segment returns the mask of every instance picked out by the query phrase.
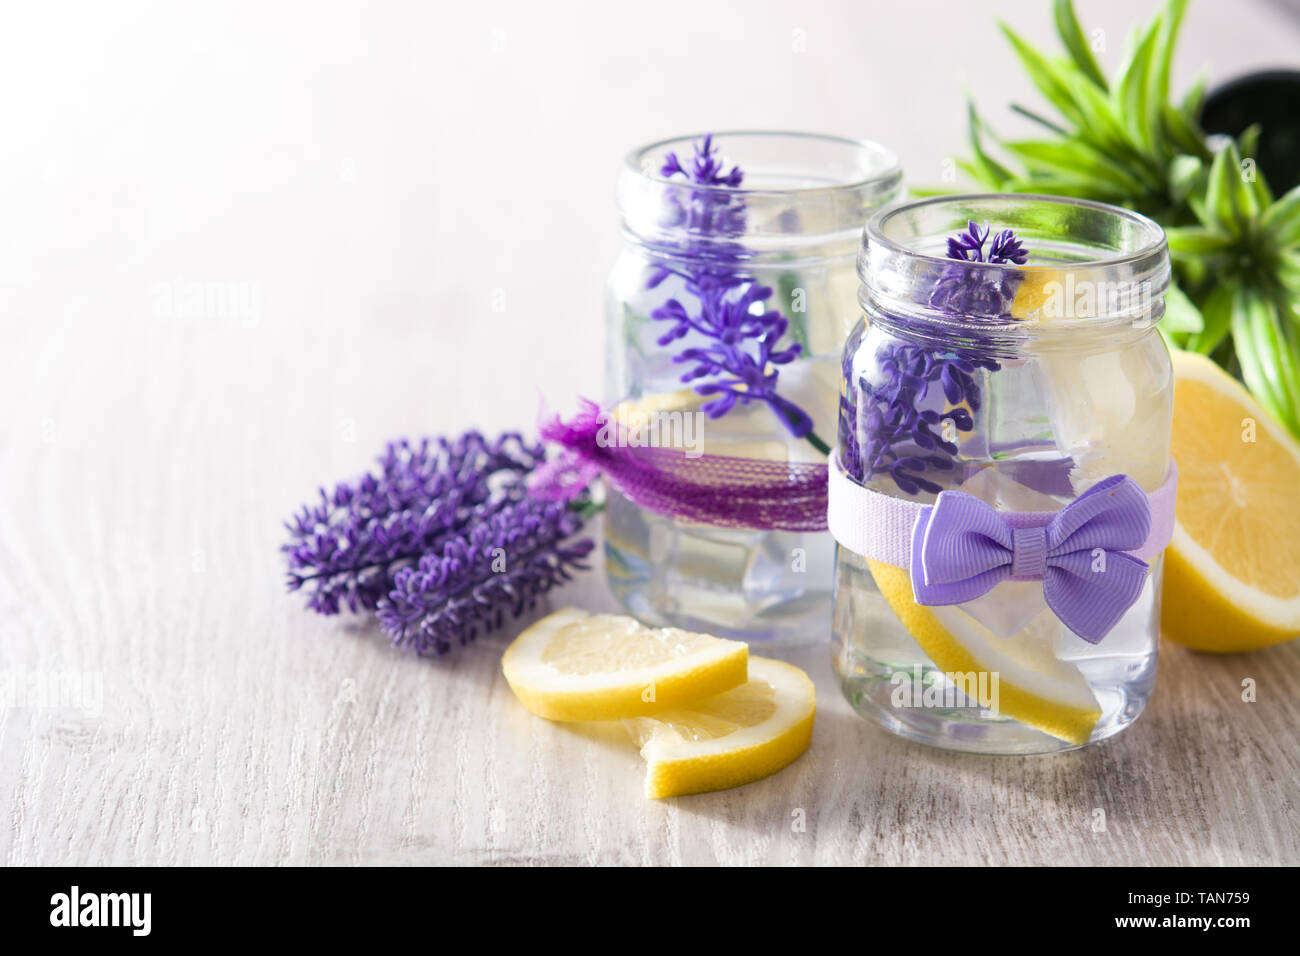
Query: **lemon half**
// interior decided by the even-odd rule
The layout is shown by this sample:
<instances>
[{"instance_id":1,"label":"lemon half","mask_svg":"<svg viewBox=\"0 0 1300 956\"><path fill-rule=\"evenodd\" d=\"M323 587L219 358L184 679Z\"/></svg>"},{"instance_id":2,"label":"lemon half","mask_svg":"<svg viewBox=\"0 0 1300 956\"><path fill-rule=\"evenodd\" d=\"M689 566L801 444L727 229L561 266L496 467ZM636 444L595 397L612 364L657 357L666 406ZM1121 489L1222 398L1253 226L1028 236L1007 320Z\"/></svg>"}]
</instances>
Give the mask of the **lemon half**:
<instances>
[{"instance_id":1,"label":"lemon half","mask_svg":"<svg viewBox=\"0 0 1300 956\"><path fill-rule=\"evenodd\" d=\"M1167 639L1200 650L1219 652L1247 651L1295 638L1300 629L1300 444L1246 392L1245 388L1208 358L1192 353L1174 352L1175 406L1172 447L1179 470L1175 530L1166 556L1162 605L1162 633Z\"/></svg>"}]
</instances>

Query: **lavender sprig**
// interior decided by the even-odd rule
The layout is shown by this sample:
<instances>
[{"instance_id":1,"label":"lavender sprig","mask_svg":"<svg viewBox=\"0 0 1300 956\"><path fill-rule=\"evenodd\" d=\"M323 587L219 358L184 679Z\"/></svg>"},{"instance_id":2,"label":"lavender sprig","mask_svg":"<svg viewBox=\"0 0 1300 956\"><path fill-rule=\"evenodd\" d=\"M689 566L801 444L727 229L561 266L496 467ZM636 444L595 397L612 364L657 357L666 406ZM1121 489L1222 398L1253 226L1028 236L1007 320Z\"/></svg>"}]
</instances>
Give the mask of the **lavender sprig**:
<instances>
[{"instance_id":1,"label":"lavender sprig","mask_svg":"<svg viewBox=\"0 0 1300 956\"><path fill-rule=\"evenodd\" d=\"M287 586L290 591L308 590L307 608L330 616L345 607L352 611L373 610L392 587L396 572L522 497L525 491L522 479L542 461L545 449L539 444L530 445L518 434L508 433L490 441L474 430L453 439L443 438L390 442L378 460L378 469L351 482L338 483L332 490L320 489L319 503L306 505L285 524L291 539L281 548L287 562Z\"/></svg>"},{"instance_id":2,"label":"lavender sprig","mask_svg":"<svg viewBox=\"0 0 1300 956\"><path fill-rule=\"evenodd\" d=\"M709 135L694 145L694 160L687 166L673 153L667 154L661 172L667 179L680 174L702 188L694 192L686 209L673 196L674 223L685 227L689 235L710 237L709 243L689 239L682 256L685 265L657 265L651 272L646 288L655 288L670 275L680 276L687 291L699 302L698 311L693 313L675 297L650 313L652 319L672 324L656 342L665 347L693 332L712 342L705 346L689 346L674 356L674 362L692 365L680 378L684 383L710 378L694 387L699 394L717 396L700 407L712 419L722 418L738 404L765 402L794 437L806 438L825 454L830 449L814 432L811 416L777 392L779 367L793 361L801 351L799 343L780 345L790 323L781 313L766 306L774 291L742 272L743 246L716 243L716 238L742 234L745 225L743 200L714 187L739 187L744 173L735 165L727 172Z\"/></svg>"},{"instance_id":3,"label":"lavender sprig","mask_svg":"<svg viewBox=\"0 0 1300 956\"><path fill-rule=\"evenodd\" d=\"M942 487L923 476L926 471L952 471L959 446L945 436L943 421L948 419L957 432L971 432L974 427L973 413L980 411L980 390L974 376L978 369L997 371L999 363L986 357L944 355L924 346L892 343L882 352L879 367L886 382L874 390L864 382L861 387L869 402L865 410L865 441L859 449L856 469L850 469L858 480L886 472L900 489L911 496L923 491L938 493ZM964 401L968 408L958 406L942 412L922 407L938 385L951 405Z\"/></svg>"},{"instance_id":4,"label":"lavender sprig","mask_svg":"<svg viewBox=\"0 0 1300 956\"><path fill-rule=\"evenodd\" d=\"M392 590L379 604L376 614L395 646L411 646L421 655L443 656L456 644L463 645L502 625L507 613L516 616L534 607L539 597L571 576L572 571L588 567L583 561L594 547L590 539L564 543L582 527L582 518L563 502L548 502L526 497L511 503L461 536L446 541L440 551L423 556L416 567L406 567L396 572Z\"/></svg>"},{"instance_id":5,"label":"lavender sprig","mask_svg":"<svg viewBox=\"0 0 1300 956\"><path fill-rule=\"evenodd\" d=\"M842 400L840 428L846 468L859 482L877 474L886 473L905 494L940 493L942 486L924 475L954 470L958 447L943 425L946 419L957 433L972 431L983 400L977 380L978 371L998 371L1000 364L976 346L942 350L894 341L881 348L876 365L883 383L873 388L863 377L858 388L866 400L862 421L848 400ZM1019 280L1000 271L954 266L941 275L930 297L931 306L953 315L977 318L1008 314ZM994 234L986 254L984 247L990 236L989 226L969 222L967 231L947 240L948 258L970 263L1025 264L1029 255L1011 229ZM941 390L949 408L943 412L925 407Z\"/></svg>"}]
</instances>

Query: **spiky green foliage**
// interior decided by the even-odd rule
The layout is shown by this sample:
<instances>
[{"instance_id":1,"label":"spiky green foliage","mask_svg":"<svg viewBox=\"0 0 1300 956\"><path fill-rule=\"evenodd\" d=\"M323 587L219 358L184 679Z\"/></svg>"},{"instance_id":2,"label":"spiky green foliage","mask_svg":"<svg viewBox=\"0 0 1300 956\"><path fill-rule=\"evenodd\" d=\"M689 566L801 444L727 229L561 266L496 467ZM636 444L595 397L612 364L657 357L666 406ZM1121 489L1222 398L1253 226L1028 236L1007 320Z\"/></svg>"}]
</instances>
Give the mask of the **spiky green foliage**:
<instances>
[{"instance_id":1,"label":"spiky green foliage","mask_svg":"<svg viewBox=\"0 0 1300 956\"><path fill-rule=\"evenodd\" d=\"M1045 56L1003 23L1002 30L1032 82L1056 114L1050 117L1014 104L1011 108L1037 123L1046 133L1037 139L1003 140L994 135L971 103L968 111L971 158L958 163L971 178L996 191L1044 193L1092 199L1124 206L1151 216L1166 228L1175 275L1161 329L1173 346L1206 353L1239 377L1266 408L1300 436L1300 186L1276 200L1254 158L1259 131L1255 127L1238 137L1207 137L1198 124L1205 92L1202 79L1177 104L1170 99L1171 62L1187 0L1171 0L1147 27L1135 30L1115 77L1107 80L1069 0L1054 0L1055 21L1065 55Z\"/></svg>"}]
</instances>

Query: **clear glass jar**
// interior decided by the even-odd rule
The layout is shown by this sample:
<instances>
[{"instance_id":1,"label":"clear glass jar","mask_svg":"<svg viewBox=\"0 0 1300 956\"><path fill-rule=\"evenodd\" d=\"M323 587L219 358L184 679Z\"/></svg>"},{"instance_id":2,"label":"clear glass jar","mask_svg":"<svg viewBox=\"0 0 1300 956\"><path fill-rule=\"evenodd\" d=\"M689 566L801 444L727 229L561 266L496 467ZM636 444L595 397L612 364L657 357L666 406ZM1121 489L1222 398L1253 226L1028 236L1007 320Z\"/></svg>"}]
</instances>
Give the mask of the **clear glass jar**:
<instances>
[{"instance_id":1,"label":"clear glass jar","mask_svg":"<svg viewBox=\"0 0 1300 956\"><path fill-rule=\"evenodd\" d=\"M855 257L861 222L877 207L898 195L902 177L895 155L872 143L798 133L746 132L713 135L708 144L727 172L736 164L744 170L742 185L707 185L663 173L665 157L672 152L686 167L701 137L685 137L649 145L629 155L617 188L625 242L608 284L606 404L622 421L640 415L683 412L700 421L698 451L705 455L800 463L825 463L838 417L840 348L857 318ZM655 513L634 504L611 486L606 490L606 569L612 592L631 613L650 624L683 627L775 646L823 640L829 629L833 543L827 533L727 527ZM741 400L719 418L701 412L712 397L695 390L718 376L683 381L692 364L674 360L685 349L712 344L694 329L665 345L659 341L671 324L652 315L673 299L690 312L703 307L691 281L702 274L733 281L724 299L732 303L755 287L771 288L771 296L750 306L749 315L776 309L789 321L780 345L799 344L799 355L779 367L776 392L812 417L812 436L795 438L770 403Z\"/></svg>"},{"instance_id":2,"label":"clear glass jar","mask_svg":"<svg viewBox=\"0 0 1300 956\"><path fill-rule=\"evenodd\" d=\"M1161 227L1143 216L1103 204L1028 195L943 197L907 203L875 215L866 225L859 260L863 316L846 344L838 456L845 474L857 485L907 500L933 503L939 490L960 489L1004 511L1057 511L1108 475L1127 474L1149 494L1167 482L1170 456L1173 370L1157 326L1170 276ZM1063 625L1044 603L1041 581L1005 581L969 604L924 608L914 602L908 570L883 566L837 545L832 658L844 693L858 713L904 737L955 750L1017 754L1059 751L1111 736L1138 718L1154 688L1162 561L1156 556L1139 598L1100 643L1088 643ZM973 224L1014 231L1030 256L1023 266L962 263L947 257L947 240ZM954 661L987 673L1000 687L1003 706L991 708L954 690ZM899 400L929 415L938 443L900 426Z\"/></svg>"}]
</instances>

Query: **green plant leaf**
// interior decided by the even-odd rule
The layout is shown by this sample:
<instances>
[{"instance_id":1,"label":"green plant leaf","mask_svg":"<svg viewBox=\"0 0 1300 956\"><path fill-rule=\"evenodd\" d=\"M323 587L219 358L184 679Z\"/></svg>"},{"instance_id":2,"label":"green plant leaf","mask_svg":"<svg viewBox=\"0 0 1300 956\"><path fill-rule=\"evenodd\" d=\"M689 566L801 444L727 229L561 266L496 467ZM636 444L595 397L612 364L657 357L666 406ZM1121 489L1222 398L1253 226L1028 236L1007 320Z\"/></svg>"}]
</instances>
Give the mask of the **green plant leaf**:
<instances>
[{"instance_id":1,"label":"green plant leaf","mask_svg":"<svg viewBox=\"0 0 1300 956\"><path fill-rule=\"evenodd\" d=\"M1182 152L1173 158L1168 167L1169 194L1172 201L1181 202L1198 186L1205 174L1205 164L1197 157Z\"/></svg>"},{"instance_id":2,"label":"green plant leaf","mask_svg":"<svg viewBox=\"0 0 1300 956\"><path fill-rule=\"evenodd\" d=\"M1115 111L1124 121L1130 138L1149 152L1157 146L1159 134L1150 105L1153 82L1151 73L1152 59L1161 21L1159 17L1143 31L1138 34L1127 55L1111 93L1112 104Z\"/></svg>"},{"instance_id":3,"label":"green plant leaf","mask_svg":"<svg viewBox=\"0 0 1300 956\"><path fill-rule=\"evenodd\" d=\"M1096 60L1079 24L1071 0L1054 0L1054 16L1058 34L1078 69L1102 90L1107 90L1107 82L1105 76Z\"/></svg>"},{"instance_id":4,"label":"green plant leaf","mask_svg":"<svg viewBox=\"0 0 1300 956\"><path fill-rule=\"evenodd\" d=\"M1207 180L1204 214L1211 220L1206 223L1237 237L1240 233L1240 224L1235 202L1235 196L1240 177L1235 145L1229 142L1219 150L1214 159Z\"/></svg>"},{"instance_id":5,"label":"green plant leaf","mask_svg":"<svg viewBox=\"0 0 1300 956\"><path fill-rule=\"evenodd\" d=\"M1110 98L1077 70L1071 69L1062 73L1061 79L1067 84L1083 120L1075 135L1121 163L1127 164L1133 174L1154 185L1159 183L1159 168L1131 142L1123 124L1114 112Z\"/></svg>"},{"instance_id":6,"label":"green plant leaf","mask_svg":"<svg viewBox=\"0 0 1300 956\"><path fill-rule=\"evenodd\" d=\"M1126 173L1122 167L1110 161L1105 155L1088 144L1077 139L1056 142L1024 140L1004 143L1006 149L1023 160L1028 168L1035 171L1065 174L1071 178L1090 179L1102 186L1109 187L1108 192L1118 195L1130 195L1142 192L1142 184Z\"/></svg>"},{"instance_id":7,"label":"green plant leaf","mask_svg":"<svg viewBox=\"0 0 1300 956\"><path fill-rule=\"evenodd\" d=\"M1298 358L1281 326L1279 314L1275 304L1260 292L1248 286L1241 286L1234 297L1232 316L1232 332L1236 355L1241 366L1243 380L1254 396L1294 432L1300 431L1297 411L1300 407L1300 371L1297 367Z\"/></svg>"},{"instance_id":8,"label":"green plant leaf","mask_svg":"<svg viewBox=\"0 0 1300 956\"><path fill-rule=\"evenodd\" d=\"M1221 253L1231 248L1235 244L1230 236L1198 226L1170 228L1165 231L1171 255L1177 255L1201 257Z\"/></svg>"},{"instance_id":9,"label":"green plant leaf","mask_svg":"<svg viewBox=\"0 0 1300 956\"><path fill-rule=\"evenodd\" d=\"M1188 344L1188 348L1201 354L1210 355L1224 342L1231 330L1233 306L1237 284L1236 279L1227 279L1218 283L1201 304L1200 311L1203 318L1203 327L1201 331L1193 335Z\"/></svg>"},{"instance_id":10,"label":"green plant leaf","mask_svg":"<svg viewBox=\"0 0 1300 956\"><path fill-rule=\"evenodd\" d=\"M1013 102L1010 106L1011 111L1019 114L1060 136L1070 136L1070 132L1065 128L1036 112Z\"/></svg>"},{"instance_id":11,"label":"green plant leaf","mask_svg":"<svg viewBox=\"0 0 1300 956\"><path fill-rule=\"evenodd\" d=\"M1278 252L1276 277L1285 292L1295 299L1300 300L1300 249L1286 249ZM1296 310L1288 309L1288 317L1296 321L1300 320L1294 318ZM1295 304L1300 305L1300 301Z\"/></svg>"},{"instance_id":12,"label":"green plant leaf","mask_svg":"<svg viewBox=\"0 0 1300 956\"><path fill-rule=\"evenodd\" d=\"M1237 139L1243 181L1253 194L1252 203L1252 218L1262 209L1267 208L1274 200L1262 171L1257 164L1258 145L1261 127L1257 122L1248 127ZM1247 179L1247 168L1252 178Z\"/></svg>"},{"instance_id":13,"label":"green plant leaf","mask_svg":"<svg viewBox=\"0 0 1300 956\"><path fill-rule=\"evenodd\" d=\"M1155 62L1154 81L1152 96L1156 103L1165 104L1169 98L1170 78L1173 54L1179 31L1186 9L1186 0L1170 0L1160 18L1160 31L1153 57Z\"/></svg>"},{"instance_id":14,"label":"green plant leaf","mask_svg":"<svg viewBox=\"0 0 1300 956\"><path fill-rule=\"evenodd\" d=\"M1244 158L1256 158L1261 126L1255 122L1245 129L1237 138L1239 153Z\"/></svg>"},{"instance_id":15,"label":"green plant leaf","mask_svg":"<svg viewBox=\"0 0 1300 956\"><path fill-rule=\"evenodd\" d=\"M1039 90L1066 119L1077 126L1081 126L1079 110L1070 93L1069 85L1061 79L1061 68L1042 55L1004 23L999 22L999 27L1012 45L1014 51L1034 84Z\"/></svg>"},{"instance_id":16,"label":"green plant leaf","mask_svg":"<svg viewBox=\"0 0 1300 956\"><path fill-rule=\"evenodd\" d=\"M1000 180L988 178L985 170L973 163L959 158L956 162L956 166L968 177L994 190L1001 190L1006 188L1005 183Z\"/></svg>"},{"instance_id":17,"label":"green plant leaf","mask_svg":"<svg viewBox=\"0 0 1300 956\"><path fill-rule=\"evenodd\" d=\"M1262 211L1272 205L1274 198L1272 191L1268 185L1263 169L1256 166L1254 171L1255 175L1253 180L1248 184L1255 198L1256 219Z\"/></svg>"},{"instance_id":18,"label":"green plant leaf","mask_svg":"<svg viewBox=\"0 0 1300 956\"><path fill-rule=\"evenodd\" d=\"M1296 186L1269 206L1261 215L1262 226L1269 232L1274 241L1279 247L1286 248L1300 244L1300 186Z\"/></svg>"},{"instance_id":19,"label":"green plant leaf","mask_svg":"<svg viewBox=\"0 0 1300 956\"><path fill-rule=\"evenodd\" d=\"M1087 199L1100 197L1096 181L1084 179L1075 179L1063 176L1042 175L1030 177L1018 177L1003 184L1003 190L1012 193L1039 193L1049 195Z\"/></svg>"},{"instance_id":20,"label":"green plant leaf","mask_svg":"<svg viewBox=\"0 0 1300 956\"><path fill-rule=\"evenodd\" d=\"M1208 80L1207 75L1200 75L1188 90L1180 104L1179 111L1186 122L1194 128L1199 129L1200 120L1204 105Z\"/></svg>"},{"instance_id":21,"label":"green plant leaf","mask_svg":"<svg viewBox=\"0 0 1300 956\"><path fill-rule=\"evenodd\" d=\"M1229 158L1233 167L1232 184L1232 205L1240 230L1244 232L1247 226L1259 217L1262 207L1255 185L1259 180L1260 174L1255 162L1243 160L1238 150L1235 141L1228 146Z\"/></svg>"},{"instance_id":22,"label":"green plant leaf","mask_svg":"<svg viewBox=\"0 0 1300 956\"><path fill-rule=\"evenodd\" d=\"M1205 143L1203 135L1176 109L1167 103L1161 103L1160 108L1166 139L1175 147L1205 162L1213 156Z\"/></svg>"},{"instance_id":23,"label":"green plant leaf","mask_svg":"<svg viewBox=\"0 0 1300 956\"><path fill-rule=\"evenodd\" d=\"M912 185L907 187L908 194L914 198L926 198L950 195L961 192L968 191L954 186L926 185ZM961 166L963 161L957 160L957 165ZM971 178L975 178L972 174Z\"/></svg>"},{"instance_id":24,"label":"green plant leaf","mask_svg":"<svg viewBox=\"0 0 1300 956\"><path fill-rule=\"evenodd\" d=\"M1004 166L993 159L984 151L982 144L982 135L984 128L972 101L968 100L967 108L968 128L968 135L974 163L984 174L983 179L995 187L1012 178L1014 174Z\"/></svg>"},{"instance_id":25,"label":"green plant leaf","mask_svg":"<svg viewBox=\"0 0 1300 956\"><path fill-rule=\"evenodd\" d=\"M1165 314L1159 325L1172 333L1194 333L1202 331L1204 327L1203 315L1175 283L1171 283L1166 292L1165 299Z\"/></svg>"}]
</instances>

